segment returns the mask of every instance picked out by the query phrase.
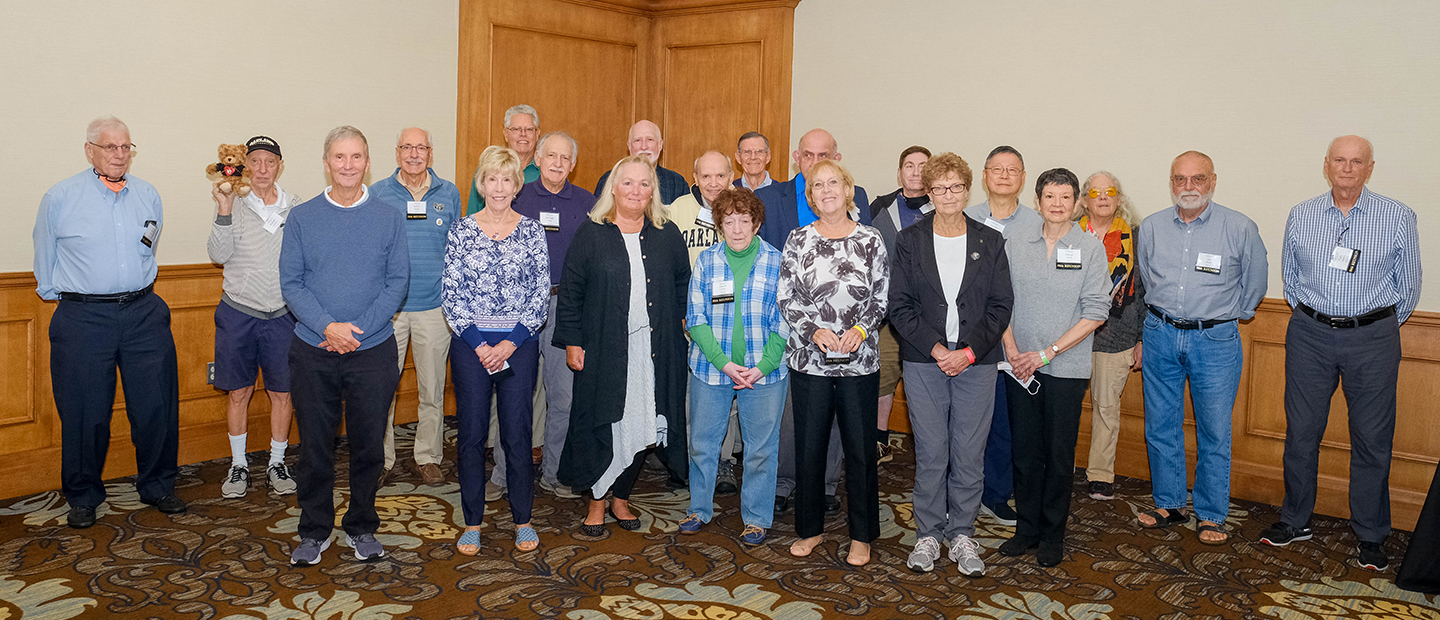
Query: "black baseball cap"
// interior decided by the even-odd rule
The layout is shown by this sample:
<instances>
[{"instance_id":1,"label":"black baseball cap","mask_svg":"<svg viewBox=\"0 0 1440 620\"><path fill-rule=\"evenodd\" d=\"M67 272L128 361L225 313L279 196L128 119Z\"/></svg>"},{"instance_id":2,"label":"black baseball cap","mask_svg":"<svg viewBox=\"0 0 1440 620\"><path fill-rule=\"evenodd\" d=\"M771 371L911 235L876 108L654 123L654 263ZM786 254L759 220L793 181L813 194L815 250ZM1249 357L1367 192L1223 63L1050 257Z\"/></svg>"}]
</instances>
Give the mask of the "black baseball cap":
<instances>
[{"instance_id":1,"label":"black baseball cap","mask_svg":"<svg viewBox=\"0 0 1440 620\"><path fill-rule=\"evenodd\" d=\"M253 137L246 142L247 154L253 153L257 151L268 151L283 159L280 147L276 141L267 136L260 135Z\"/></svg>"}]
</instances>

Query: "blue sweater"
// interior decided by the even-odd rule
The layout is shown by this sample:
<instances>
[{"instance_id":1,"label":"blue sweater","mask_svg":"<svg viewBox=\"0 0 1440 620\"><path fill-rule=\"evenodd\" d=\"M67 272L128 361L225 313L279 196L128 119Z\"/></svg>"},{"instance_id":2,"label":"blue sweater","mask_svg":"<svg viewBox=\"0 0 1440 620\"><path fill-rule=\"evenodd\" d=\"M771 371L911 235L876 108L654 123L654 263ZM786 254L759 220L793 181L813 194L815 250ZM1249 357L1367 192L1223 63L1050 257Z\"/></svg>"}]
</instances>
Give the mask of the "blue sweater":
<instances>
[{"instance_id":1,"label":"blue sweater","mask_svg":"<svg viewBox=\"0 0 1440 620\"><path fill-rule=\"evenodd\" d=\"M426 202L425 219L408 219L407 203L413 200L411 193L398 180L398 167L395 173L371 185L369 190L373 198L395 206L401 215L409 246L410 278L408 291L400 310L404 312L416 312L430 310L441 306L441 276L443 269L448 230L453 221L461 217L460 198L457 187L427 169L432 184L422 199Z\"/></svg>"},{"instance_id":2,"label":"blue sweater","mask_svg":"<svg viewBox=\"0 0 1440 620\"><path fill-rule=\"evenodd\" d=\"M403 216L397 208L369 195L352 207L344 208L334 205L322 194L292 209L285 225L279 264L281 290L287 304L298 320L295 332L304 342L317 347L324 341L323 330L332 322L350 322L365 333L355 335L363 350L388 340L393 333L392 319L407 291L410 265Z\"/></svg>"}]
</instances>

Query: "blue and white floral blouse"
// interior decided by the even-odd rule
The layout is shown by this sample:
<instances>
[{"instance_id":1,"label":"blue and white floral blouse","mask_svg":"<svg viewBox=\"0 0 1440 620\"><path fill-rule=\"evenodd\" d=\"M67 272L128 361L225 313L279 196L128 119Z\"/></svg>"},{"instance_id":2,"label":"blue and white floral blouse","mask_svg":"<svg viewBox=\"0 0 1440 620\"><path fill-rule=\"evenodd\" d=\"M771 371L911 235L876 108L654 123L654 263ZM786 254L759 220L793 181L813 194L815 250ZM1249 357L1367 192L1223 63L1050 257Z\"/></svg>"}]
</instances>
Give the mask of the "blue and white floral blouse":
<instances>
[{"instance_id":1,"label":"blue and white floral blouse","mask_svg":"<svg viewBox=\"0 0 1440 620\"><path fill-rule=\"evenodd\" d=\"M546 319L551 287L548 254L544 228L538 221L524 216L510 235L498 240L490 239L470 216L454 222L449 230L442 279L442 306L450 328L474 348L485 342L484 333L509 333L506 338L517 346L536 336Z\"/></svg>"}]
</instances>

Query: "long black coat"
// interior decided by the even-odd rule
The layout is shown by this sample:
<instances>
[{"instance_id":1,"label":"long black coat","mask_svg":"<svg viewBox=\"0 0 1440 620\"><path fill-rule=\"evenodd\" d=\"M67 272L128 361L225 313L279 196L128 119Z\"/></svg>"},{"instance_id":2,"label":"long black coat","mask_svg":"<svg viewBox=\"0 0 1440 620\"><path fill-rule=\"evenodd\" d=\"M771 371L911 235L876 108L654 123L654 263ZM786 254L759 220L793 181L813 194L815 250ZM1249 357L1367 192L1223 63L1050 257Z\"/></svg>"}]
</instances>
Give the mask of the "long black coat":
<instances>
[{"instance_id":1,"label":"long black coat","mask_svg":"<svg viewBox=\"0 0 1440 620\"><path fill-rule=\"evenodd\" d=\"M559 287L553 345L557 347L580 346L585 351L584 370L575 373L570 424L557 475L560 482L578 490L591 488L613 460L611 425L623 418L628 362L628 321L631 281L629 260L620 228L612 223L599 224L588 220L581 224L568 250ZM639 237L646 276L657 413L665 416L668 424L667 462L688 463L685 405L688 365L683 325L691 270L687 251L682 235L674 222L657 229L648 219Z\"/></svg>"},{"instance_id":2,"label":"long black coat","mask_svg":"<svg viewBox=\"0 0 1440 620\"><path fill-rule=\"evenodd\" d=\"M940 278L934 246L934 212L898 233L896 247L896 255L892 261L889 294L889 320L901 337L901 356L904 361L935 363L930 353L936 343L945 344L946 317L951 303L956 305L961 323L959 330L960 348L971 347L980 364L997 363L1003 359L1003 347L997 346L1009 322L1013 306L1013 294L1008 263L1001 234L967 216L966 266L957 298L953 300L946 299Z\"/></svg>"}]
</instances>

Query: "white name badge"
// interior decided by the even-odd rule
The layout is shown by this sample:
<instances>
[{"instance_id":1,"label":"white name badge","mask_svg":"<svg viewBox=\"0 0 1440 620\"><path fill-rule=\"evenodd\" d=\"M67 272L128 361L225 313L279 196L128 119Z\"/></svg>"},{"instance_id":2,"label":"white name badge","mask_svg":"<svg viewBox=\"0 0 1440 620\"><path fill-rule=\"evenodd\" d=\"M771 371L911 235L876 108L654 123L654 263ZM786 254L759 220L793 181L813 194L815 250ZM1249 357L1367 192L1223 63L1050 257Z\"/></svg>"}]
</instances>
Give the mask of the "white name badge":
<instances>
[{"instance_id":1,"label":"white name badge","mask_svg":"<svg viewBox=\"0 0 1440 620\"><path fill-rule=\"evenodd\" d=\"M1329 264L1331 268L1339 269L1351 273L1355 272L1358 262L1360 251L1356 249L1346 248L1342 246L1336 246L1332 253L1332 258Z\"/></svg>"},{"instance_id":2,"label":"white name badge","mask_svg":"<svg viewBox=\"0 0 1440 620\"><path fill-rule=\"evenodd\" d=\"M158 239L159 230L157 222L153 220L147 220L145 223L145 231L142 236L141 243L148 247L153 248L153 244Z\"/></svg>"},{"instance_id":3,"label":"white name badge","mask_svg":"<svg viewBox=\"0 0 1440 620\"><path fill-rule=\"evenodd\" d=\"M712 282L712 304L720 304L731 303L735 300L734 291L734 280L717 279Z\"/></svg>"},{"instance_id":4,"label":"white name badge","mask_svg":"<svg viewBox=\"0 0 1440 620\"><path fill-rule=\"evenodd\" d=\"M560 216L558 212L542 212L539 213L539 220L545 230L549 232L558 232L560 229Z\"/></svg>"},{"instance_id":5,"label":"white name badge","mask_svg":"<svg viewBox=\"0 0 1440 620\"><path fill-rule=\"evenodd\" d=\"M695 224L710 228L714 228L713 215L711 207L703 207L699 212L695 220Z\"/></svg>"},{"instance_id":6,"label":"white name badge","mask_svg":"<svg viewBox=\"0 0 1440 620\"><path fill-rule=\"evenodd\" d=\"M1203 253L1198 253L1195 270L1208 273L1217 274L1221 273L1221 265L1222 257L1219 255Z\"/></svg>"},{"instance_id":7,"label":"white name badge","mask_svg":"<svg viewBox=\"0 0 1440 620\"><path fill-rule=\"evenodd\" d=\"M1056 268L1061 269L1074 270L1081 269L1082 265L1082 257L1080 248L1056 248Z\"/></svg>"},{"instance_id":8,"label":"white name badge","mask_svg":"<svg viewBox=\"0 0 1440 620\"><path fill-rule=\"evenodd\" d=\"M1005 226L992 218L987 216L984 222L985 225L999 232L1003 233Z\"/></svg>"},{"instance_id":9,"label":"white name badge","mask_svg":"<svg viewBox=\"0 0 1440 620\"><path fill-rule=\"evenodd\" d=\"M824 363L828 365L835 364L845 364L851 362L851 356L848 354L835 351L827 351L825 354L825 358Z\"/></svg>"},{"instance_id":10,"label":"white name badge","mask_svg":"<svg viewBox=\"0 0 1440 620\"><path fill-rule=\"evenodd\" d=\"M502 367L498 370L491 372L487 370L487 374L496 375L504 372L510 368L508 360L502 363Z\"/></svg>"},{"instance_id":11,"label":"white name badge","mask_svg":"<svg viewBox=\"0 0 1440 620\"><path fill-rule=\"evenodd\" d=\"M407 201L407 219L414 220L420 220L427 219L427 203L424 201Z\"/></svg>"},{"instance_id":12,"label":"white name badge","mask_svg":"<svg viewBox=\"0 0 1440 620\"><path fill-rule=\"evenodd\" d=\"M274 234L284 224L284 218L277 213L273 213L265 217L263 226L267 233Z\"/></svg>"}]
</instances>

